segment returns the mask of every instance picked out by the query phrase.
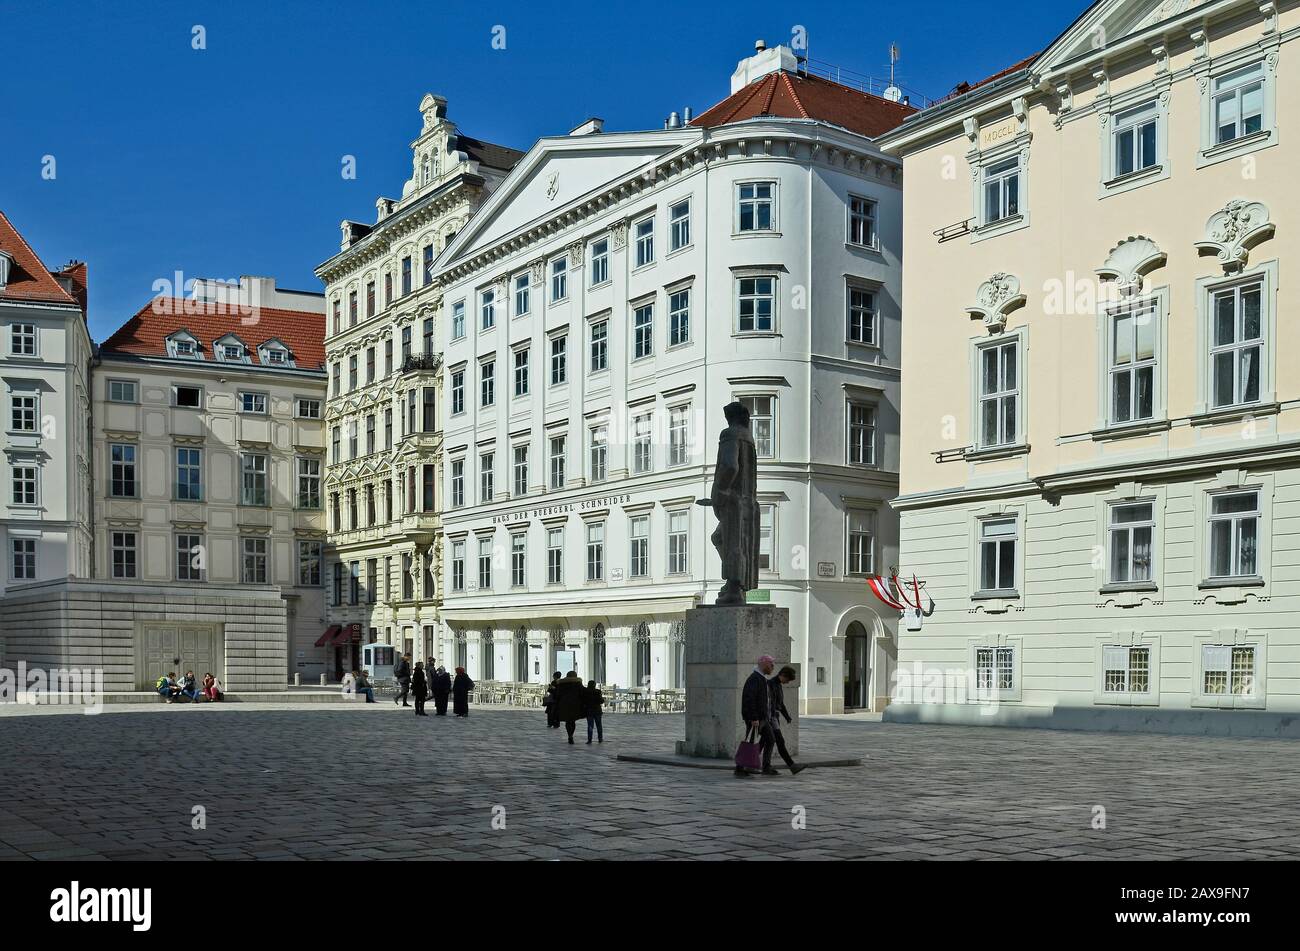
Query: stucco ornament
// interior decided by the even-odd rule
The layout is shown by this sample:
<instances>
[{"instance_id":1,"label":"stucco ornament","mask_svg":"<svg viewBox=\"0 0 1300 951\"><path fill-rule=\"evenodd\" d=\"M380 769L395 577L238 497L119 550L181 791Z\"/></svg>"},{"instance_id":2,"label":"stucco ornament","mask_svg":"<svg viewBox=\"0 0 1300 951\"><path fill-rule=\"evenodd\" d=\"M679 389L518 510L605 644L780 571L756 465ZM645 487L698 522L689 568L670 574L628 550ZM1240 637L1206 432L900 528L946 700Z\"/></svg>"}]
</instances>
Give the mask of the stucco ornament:
<instances>
[{"instance_id":1,"label":"stucco ornament","mask_svg":"<svg viewBox=\"0 0 1300 951\"><path fill-rule=\"evenodd\" d=\"M1194 244L1203 253L1215 253L1226 272L1239 270L1246 265L1250 249L1259 242L1273 235L1275 227L1269 220L1269 210L1263 203L1237 199L1230 202L1210 217L1206 227L1206 238Z\"/></svg>"},{"instance_id":2,"label":"stucco ornament","mask_svg":"<svg viewBox=\"0 0 1300 951\"><path fill-rule=\"evenodd\" d=\"M973 318L980 318L992 333L1001 332L1005 327L1007 315L1025 303L1026 298L1020 291L1020 282L1018 278L1010 274L1000 272L993 275L978 288L975 305L966 308L966 312Z\"/></svg>"},{"instance_id":3,"label":"stucco ornament","mask_svg":"<svg viewBox=\"0 0 1300 951\"><path fill-rule=\"evenodd\" d=\"M1104 281L1115 281L1122 296L1130 296L1141 292L1145 274L1165 263L1167 256L1150 238L1141 235L1128 237L1112 248L1102 267L1095 269L1095 273Z\"/></svg>"}]
</instances>

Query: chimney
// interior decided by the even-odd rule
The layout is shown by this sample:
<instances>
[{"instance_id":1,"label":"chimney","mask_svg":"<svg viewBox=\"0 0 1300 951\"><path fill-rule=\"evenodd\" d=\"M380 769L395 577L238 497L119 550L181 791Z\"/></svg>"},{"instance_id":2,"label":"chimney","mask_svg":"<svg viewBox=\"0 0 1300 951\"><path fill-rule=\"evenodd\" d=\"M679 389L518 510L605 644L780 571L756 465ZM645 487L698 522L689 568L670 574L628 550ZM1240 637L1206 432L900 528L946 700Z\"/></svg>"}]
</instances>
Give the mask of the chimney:
<instances>
[{"instance_id":1,"label":"chimney","mask_svg":"<svg viewBox=\"0 0 1300 951\"><path fill-rule=\"evenodd\" d=\"M755 42L755 49L756 53L760 53L766 50L766 45L764 39L760 39Z\"/></svg>"},{"instance_id":2,"label":"chimney","mask_svg":"<svg viewBox=\"0 0 1300 951\"><path fill-rule=\"evenodd\" d=\"M688 106L683 109L682 117L683 125L689 125L692 120L692 109Z\"/></svg>"},{"instance_id":3,"label":"chimney","mask_svg":"<svg viewBox=\"0 0 1300 951\"><path fill-rule=\"evenodd\" d=\"M669 116L667 121L666 128L671 129L676 129L681 127L681 123L679 115L675 110Z\"/></svg>"},{"instance_id":4,"label":"chimney","mask_svg":"<svg viewBox=\"0 0 1300 951\"><path fill-rule=\"evenodd\" d=\"M603 118L592 117L582 123L571 130L568 134L570 136L581 136L591 134L598 134L603 132Z\"/></svg>"},{"instance_id":5,"label":"chimney","mask_svg":"<svg viewBox=\"0 0 1300 951\"><path fill-rule=\"evenodd\" d=\"M731 90L733 94L769 74L780 71L797 72L797 60L792 48L780 45L769 50L763 41L759 40L755 45L756 54L739 62L731 78Z\"/></svg>"}]
</instances>

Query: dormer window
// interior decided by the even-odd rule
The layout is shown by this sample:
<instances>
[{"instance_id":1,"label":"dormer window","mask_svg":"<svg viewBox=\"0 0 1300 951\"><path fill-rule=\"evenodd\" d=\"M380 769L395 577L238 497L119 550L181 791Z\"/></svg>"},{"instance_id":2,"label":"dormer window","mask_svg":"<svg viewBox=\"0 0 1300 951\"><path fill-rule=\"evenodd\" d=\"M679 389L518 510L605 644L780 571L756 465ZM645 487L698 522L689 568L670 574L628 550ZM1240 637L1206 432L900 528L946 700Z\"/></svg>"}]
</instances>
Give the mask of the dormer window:
<instances>
[{"instance_id":1,"label":"dormer window","mask_svg":"<svg viewBox=\"0 0 1300 951\"><path fill-rule=\"evenodd\" d=\"M167 340L170 356L178 358L193 359L201 359L199 344L197 340L186 331L181 331Z\"/></svg>"},{"instance_id":2,"label":"dormer window","mask_svg":"<svg viewBox=\"0 0 1300 951\"><path fill-rule=\"evenodd\" d=\"M235 334L227 334L214 342L214 349L218 360L225 362L245 363L249 362L248 356L249 352L247 346Z\"/></svg>"},{"instance_id":3,"label":"dormer window","mask_svg":"<svg viewBox=\"0 0 1300 951\"><path fill-rule=\"evenodd\" d=\"M265 352L266 362L271 365L284 365L287 361L287 355L285 351L281 349L270 349Z\"/></svg>"},{"instance_id":4,"label":"dormer window","mask_svg":"<svg viewBox=\"0 0 1300 951\"><path fill-rule=\"evenodd\" d=\"M220 350L220 355L223 360L234 361L242 360L243 356L243 349L238 345L222 344Z\"/></svg>"},{"instance_id":5,"label":"dormer window","mask_svg":"<svg viewBox=\"0 0 1300 951\"><path fill-rule=\"evenodd\" d=\"M279 338L272 338L258 345L257 350L258 359L261 365L269 367L290 367L294 365L292 356L288 347Z\"/></svg>"}]
</instances>

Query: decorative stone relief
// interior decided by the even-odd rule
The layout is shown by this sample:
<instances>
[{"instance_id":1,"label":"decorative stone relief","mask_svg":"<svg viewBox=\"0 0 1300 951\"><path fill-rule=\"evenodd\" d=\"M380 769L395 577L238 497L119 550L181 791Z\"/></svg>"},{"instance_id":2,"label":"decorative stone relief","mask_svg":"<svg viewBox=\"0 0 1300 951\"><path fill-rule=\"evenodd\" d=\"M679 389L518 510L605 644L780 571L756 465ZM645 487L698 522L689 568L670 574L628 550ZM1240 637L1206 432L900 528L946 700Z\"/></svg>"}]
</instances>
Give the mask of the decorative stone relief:
<instances>
[{"instance_id":1,"label":"decorative stone relief","mask_svg":"<svg viewBox=\"0 0 1300 951\"><path fill-rule=\"evenodd\" d=\"M610 230L611 238L611 248L614 250L621 250L626 246L628 233L628 223L625 219L612 225Z\"/></svg>"},{"instance_id":2,"label":"decorative stone relief","mask_svg":"<svg viewBox=\"0 0 1300 951\"><path fill-rule=\"evenodd\" d=\"M582 241L575 241L566 248L571 268L578 268L582 266L584 245Z\"/></svg>"},{"instance_id":3,"label":"decorative stone relief","mask_svg":"<svg viewBox=\"0 0 1300 951\"><path fill-rule=\"evenodd\" d=\"M1167 256L1151 239L1141 235L1129 237L1111 249L1103 266L1096 269L1095 273L1104 281L1115 281L1121 294L1126 297L1142 292L1144 274L1165 263Z\"/></svg>"},{"instance_id":4,"label":"decorative stone relief","mask_svg":"<svg viewBox=\"0 0 1300 951\"><path fill-rule=\"evenodd\" d=\"M996 273L980 286L976 295L976 304L965 309L972 318L980 318L991 333L1000 333L1005 327L1007 315L1024 304L1027 298L1020 291L1020 283L1018 277L1005 273Z\"/></svg>"},{"instance_id":5,"label":"decorative stone relief","mask_svg":"<svg viewBox=\"0 0 1300 951\"><path fill-rule=\"evenodd\" d=\"M1249 251L1255 244L1272 236L1275 230L1274 224L1270 222L1268 208L1262 203L1237 199L1230 202L1210 217L1207 223L1205 239L1194 244L1203 253L1215 253L1226 272L1241 270L1247 263Z\"/></svg>"}]
</instances>

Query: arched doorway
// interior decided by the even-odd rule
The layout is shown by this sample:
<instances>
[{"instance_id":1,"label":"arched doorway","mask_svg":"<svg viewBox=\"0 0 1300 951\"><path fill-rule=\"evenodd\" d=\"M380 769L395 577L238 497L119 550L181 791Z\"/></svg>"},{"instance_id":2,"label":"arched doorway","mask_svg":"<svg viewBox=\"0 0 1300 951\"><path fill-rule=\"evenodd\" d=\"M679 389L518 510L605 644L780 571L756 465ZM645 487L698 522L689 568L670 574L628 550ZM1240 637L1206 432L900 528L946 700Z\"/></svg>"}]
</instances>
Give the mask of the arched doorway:
<instances>
[{"instance_id":1,"label":"arched doorway","mask_svg":"<svg viewBox=\"0 0 1300 951\"><path fill-rule=\"evenodd\" d=\"M862 623L853 620L846 630L844 653L844 710L870 708L871 700L869 696L871 684L870 653L871 645L870 638Z\"/></svg>"},{"instance_id":2,"label":"arched doorway","mask_svg":"<svg viewBox=\"0 0 1300 951\"><path fill-rule=\"evenodd\" d=\"M607 670L606 661L606 633L603 623L596 623L590 631L592 654L592 671L591 678L604 687L606 683Z\"/></svg>"},{"instance_id":3,"label":"arched doorway","mask_svg":"<svg viewBox=\"0 0 1300 951\"><path fill-rule=\"evenodd\" d=\"M521 625L516 631L514 636L515 656L515 682L530 683L529 665L528 629Z\"/></svg>"},{"instance_id":4,"label":"arched doorway","mask_svg":"<svg viewBox=\"0 0 1300 951\"><path fill-rule=\"evenodd\" d=\"M651 656L650 633L647 622L643 621L637 624L632 632L631 639L633 643L634 655L633 673L634 677L634 685L638 687L646 687L650 685L651 679Z\"/></svg>"},{"instance_id":5,"label":"arched doorway","mask_svg":"<svg viewBox=\"0 0 1300 951\"><path fill-rule=\"evenodd\" d=\"M482 632L480 638L480 659L481 679L488 681L495 680L495 654L493 629L485 628Z\"/></svg>"}]
</instances>

